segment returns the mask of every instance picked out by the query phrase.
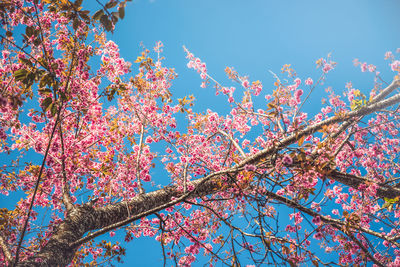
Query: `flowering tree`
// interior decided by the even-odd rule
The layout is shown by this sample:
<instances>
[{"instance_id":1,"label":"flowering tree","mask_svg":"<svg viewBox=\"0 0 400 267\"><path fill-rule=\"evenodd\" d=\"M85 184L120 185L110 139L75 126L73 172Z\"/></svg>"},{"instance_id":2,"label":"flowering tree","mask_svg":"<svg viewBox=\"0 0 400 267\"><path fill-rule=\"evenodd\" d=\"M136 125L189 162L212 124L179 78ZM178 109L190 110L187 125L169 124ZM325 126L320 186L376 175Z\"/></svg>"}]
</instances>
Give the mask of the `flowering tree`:
<instances>
[{"instance_id":1,"label":"flowering tree","mask_svg":"<svg viewBox=\"0 0 400 267\"><path fill-rule=\"evenodd\" d=\"M157 43L153 54L145 48L133 66L120 57L118 47L114 42L106 40L103 30L112 31L116 21L124 16L125 1L110 1L92 16L80 6L82 1L32 1L11 0L0 3L2 52L0 60L0 151L3 164L0 168L0 193L7 195L16 191L24 194L13 210L0 209L0 257L2 265L33 266L79 265L90 262L96 264L110 260L120 261L125 252L119 243L112 243L100 238L105 234L114 235L117 229L125 230L125 241L152 235L162 247L164 261L186 266L192 263L203 253L210 264L220 263L238 266L244 258L246 262L331 265L323 259L324 253L338 253L338 264L398 266L400 262L398 155L400 148L398 112L400 95L396 90L400 85L400 63L390 51L385 55L394 74L392 83L382 81L375 66L357 62L362 71L375 72L376 79L369 95L365 95L348 83L344 98L328 89L328 99L318 114L310 116L302 110L310 94L336 65L328 58L316 61L322 76L315 82L308 77L303 84L289 65L282 67L282 78L276 77L273 93L265 95L262 83L241 75L232 68L226 68L227 77L238 86L224 86L207 73L206 64L187 50L188 66L200 74L203 88L212 84L218 94L224 94L231 112L222 115L209 110L196 114L192 109L194 97L190 96L175 100L171 93L172 82L176 77L175 71L162 65L162 43ZM252 100L263 95L266 103L257 108ZM154 177L152 168L163 169L163 177ZM90 58L101 58L101 64L96 68ZM22 41L16 34L22 27L24 32ZM301 87L306 88L308 95L304 95Z\"/></svg>"}]
</instances>

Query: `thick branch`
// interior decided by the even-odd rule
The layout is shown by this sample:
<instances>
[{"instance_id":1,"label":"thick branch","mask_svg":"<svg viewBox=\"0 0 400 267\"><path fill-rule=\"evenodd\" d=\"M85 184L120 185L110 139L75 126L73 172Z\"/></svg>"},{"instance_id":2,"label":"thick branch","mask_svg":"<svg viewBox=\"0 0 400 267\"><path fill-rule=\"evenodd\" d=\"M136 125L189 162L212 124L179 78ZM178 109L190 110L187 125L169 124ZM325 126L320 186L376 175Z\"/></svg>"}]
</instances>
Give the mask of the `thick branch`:
<instances>
[{"instance_id":1,"label":"thick branch","mask_svg":"<svg viewBox=\"0 0 400 267\"><path fill-rule=\"evenodd\" d=\"M11 263L12 261L12 256L8 246L7 245L5 241L1 235L0 236L0 247L3 252L4 257L7 263Z\"/></svg>"},{"instance_id":2,"label":"thick branch","mask_svg":"<svg viewBox=\"0 0 400 267\"><path fill-rule=\"evenodd\" d=\"M371 183L375 183L375 182L366 178L350 174L340 172L336 170L334 170L327 174L327 177L341 183L356 189L358 189L361 184ZM378 184L377 195L378 196L382 198L386 197L392 199L396 197L396 196L400 196L400 189L391 186Z\"/></svg>"},{"instance_id":3,"label":"thick branch","mask_svg":"<svg viewBox=\"0 0 400 267\"><path fill-rule=\"evenodd\" d=\"M399 86L400 88L400 80L393 80L391 84L384 89L377 95L375 97L372 101L372 103L375 103L383 99L388 95L398 88Z\"/></svg>"},{"instance_id":4,"label":"thick branch","mask_svg":"<svg viewBox=\"0 0 400 267\"><path fill-rule=\"evenodd\" d=\"M103 207L97 208L87 205L74 209L60 225L47 244L38 254L24 262L16 266L47 266L68 265L72 260L79 245L99 235L130 223L144 217L152 214L181 202L187 198L198 197L214 193L221 190L221 183L218 183L219 177L224 172L219 172L191 182L190 185L194 186L195 190L185 194L175 186L168 186L162 189L134 197L132 199ZM86 232L95 230L101 229L97 234L82 238Z\"/></svg>"}]
</instances>

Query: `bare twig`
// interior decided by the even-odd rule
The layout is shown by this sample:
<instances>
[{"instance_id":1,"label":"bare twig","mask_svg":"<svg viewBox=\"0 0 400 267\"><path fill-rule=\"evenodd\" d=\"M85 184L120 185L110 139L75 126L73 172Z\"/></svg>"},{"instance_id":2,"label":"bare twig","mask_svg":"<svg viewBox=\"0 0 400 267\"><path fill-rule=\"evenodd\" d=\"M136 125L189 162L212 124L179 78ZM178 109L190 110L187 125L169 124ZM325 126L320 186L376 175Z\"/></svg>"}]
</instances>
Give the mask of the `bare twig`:
<instances>
[{"instance_id":1,"label":"bare twig","mask_svg":"<svg viewBox=\"0 0 400 267\"><path fill-rule=\"evenodd\" d=\"M61 110L61 106L58 111L56 119L51 133L45 153L38 176L37 180L36 181L34 190L31 201L30 202L27 214L27 217L25 221L17 247L16 252L15 260L13 265L15 266L18 263L19 259L19 253L24 237L28 224L30 216L32 211L33 205L39 186L42 176L45 164L54 135L57 128L60 116Z\"/></svg>"},{"instance_id":2,"label":"bare twig","mask_svg":"<svg viewBox=\"0 0 400 267\"><path fill-rule=\"evenodd\" d=\"M136 158L136 176L139 190L139 194L144 194L145 192L142 185L140 174L140 159L142 151L143 141L144 129L143 124L141 124L141 128L139 146L139 150L138 154Z\"/></svg>"},{"instance_id":3,"label":"bare twig","mask_svg":"<svg viewBox=\"0 0 400 267\"><path fill-rule=\"evenodd\" d=\"M244 159L246 156L246 154L244 152L234 139L229 134L222 130L218 130L218 132L228 138L239 152Z\"/></svg>"}]
</instances>

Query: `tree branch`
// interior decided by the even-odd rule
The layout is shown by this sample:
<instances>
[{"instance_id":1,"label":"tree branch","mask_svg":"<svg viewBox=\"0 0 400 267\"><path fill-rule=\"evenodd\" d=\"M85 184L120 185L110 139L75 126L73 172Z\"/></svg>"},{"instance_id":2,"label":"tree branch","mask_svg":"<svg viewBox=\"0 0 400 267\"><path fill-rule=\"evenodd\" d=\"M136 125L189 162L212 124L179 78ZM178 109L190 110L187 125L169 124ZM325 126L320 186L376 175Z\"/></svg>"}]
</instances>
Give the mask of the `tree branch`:
<instances>
[{"instance_id":1,"label":"tree branch","mask_svg":"<svg viewBox=\"0 0 400 267\"><path fill-rule=\"evenodd\" d=\"M246 156L246 155L239 145L229 134L222 130L217 131L229 139L239 152L244 159Z\"/></svg>"},{"instance_id":2,"label":"tree branch","mask_svg":"<svg viewBox=\"0 0 400 267\"><path fill-rule=\"evenodd\" d=\"M384 89L377 95L376 94L375 98L370 102L375 103L383 99L388 95L398 88L399 86L400 88L400 80L393 80L391 84Z\"/></svg>"},{"instance_id":3,"label":"tree branch","mask_svg":"<svg viewBox=\"0 0 400 267\"><path fill-rule=\"evenodd\" d=\"M0 234L0 246L3 252L4 257L8 264L10 264L12 261L12 256L11 252L4 239Z\"/></svg>"},{"instance_id":4,"label":"tree branch","mask_svg":"<svg viewBox=\"0 0 400 267\"><path fill-rule=\"evenodd\" d=\"M136 177L138 185L139 190L139 194L144 194L145 192L142 185L139 168L140 163L140 159L142 151L143 141L144 131L144 127L142 123L141 126L140 137L139 146L139 150L138 154L136 158Z\"/></svg>"},{"instance_id":5,"label":"tree branch","mask_svg":"<svg viewBox=\"0 0 400 267\"><path fill-rule=\"evenodd\" d=\"M350 174L340 172L336 170L334 170L327 174L327 177L341 183L354 188L358 189L361 184L371 183L377 183L372 180L362 177ZM384 197L392 199L396 197L396 196L400 196L400 189L390 186L382 184L378 184L379 188L377 190L377 196L384 198Z\"/></svg>"}]
</instances>

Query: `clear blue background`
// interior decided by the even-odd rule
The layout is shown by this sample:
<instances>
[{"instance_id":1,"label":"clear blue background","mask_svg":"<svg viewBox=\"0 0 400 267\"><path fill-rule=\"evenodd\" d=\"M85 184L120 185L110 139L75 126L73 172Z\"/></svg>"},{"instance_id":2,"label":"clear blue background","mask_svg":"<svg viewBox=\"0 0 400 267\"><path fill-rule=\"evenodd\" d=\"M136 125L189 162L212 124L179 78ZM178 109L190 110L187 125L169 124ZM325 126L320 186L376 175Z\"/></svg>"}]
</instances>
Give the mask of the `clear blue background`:
<instances>
[{"instance_id":1,"label":"clear blue background","mask_svg":"<svg viewBox=\"0 0 400 267\"><path fill-rule=\"evenodd\" d=\"M342 92L347 81L352 81L355 88L367 92L373 87L373 74L360 72L359 68L354 67L352 62L355 57L378 66L383 78L390 82L393 75L383 58L386 51L393 51L400 46L399 16L400 0L343 0L327 1L315 0L311 1L303 0L135 0L127 5L125 19L119 22L115 31L109 38L117 43L124 58L133 62L141 51L140 43L151 49L157 41L163 41L165 64L176 69L179 76L171 90L176 98L193 93L197 99L194 110L201 112L209 108L223 113L228 107L223 96L216 97L214 89L210 87L206 89L200 88L200 78L195 71L187 69L185 55L182 46L186 45L188 49L207 63L209 73L223 84L228 82L224 70L226 66L232 66L243 75L249 75L251 80L261 80L265 86L262 95L271 93L274 80L268 69L278 74L283 64L292 64L301 79L311 77L316 81L320 72L315 69L315 60L332 52L333 60L339 63L336 68L329 76L326 83L313 94L304 110L313 113L317 112L320 105L320 99L325 96L324 87L331 86L337 92ZM141 238L122 245L128 249L125 264L117 266L162 266L161 245L152 238ZM8 198L1 197L2 205L11 208L19 198L19 194L11 194ZM98 9L96 1L88 0L84 3ZM111 239L121 241L124 235L118 231L116 237ZM196 262L195 266L203 264Z\"/></svg>"},{"instance_id":2,"label":"clear blue background","mask_svg":"<svg viewBox=\"0 0 400 267\"><path fill-rule=\"evenodd\" d=\"M331 86L338 93L344 90L345 82L352 81L355 88L368 93L373 86L373 74L360 72L360 68L353 65L353 59L357 58L361 61L376 65L382 73L381 77L390 83L393 75L384 59L384 53L390 50L394 52L400 45L400 17L398 13L400 9L400 1L396 0L337 0L333 1L257 0L139 0L128 3L125 20L118 22L116 32L108 37L119 44L123 57L133 62L141 50L140 41L150 50L159 39L164 43L164 54L167 66L176 68L179 77L174 83L172 92L176 98L193 93L197 99L195 111L203 111L208 108L222 112L226 111L225 98L215 97L214 88L200 89L200 78L195 71L187 69L185 55L182 48L183 44L193 53L207 63L208 71L219 81L223 83L228 82L223 70L227 66L232 66L243 75L249 75L251 80L262 80L264 87L264 94L271 93L273 78L268 69L278 74L283 64L292 64L300 78L304 81L307 77L318 78L320 72L315 69L315 61L331 52L333 60L338 63L336 69L330 73L325 84L313 94L304 110L313 113L317 112L321 97L325 97L324 87ZM162 266L160 245L151 238L142 238L133 241L126 245L127 253L124 266ZM194 265L202 265L199 261Z\"/></svg>"}]
</instances>

